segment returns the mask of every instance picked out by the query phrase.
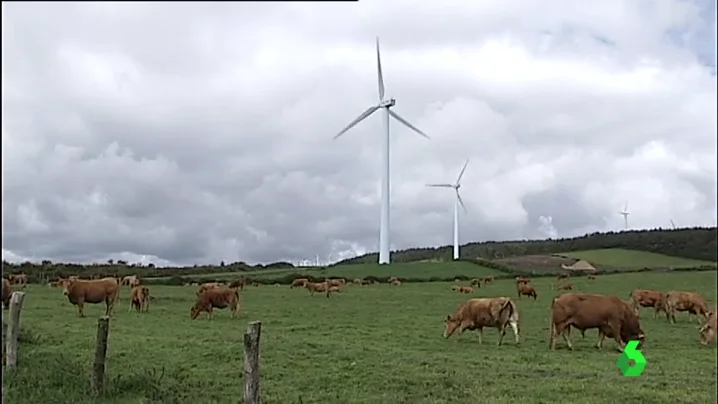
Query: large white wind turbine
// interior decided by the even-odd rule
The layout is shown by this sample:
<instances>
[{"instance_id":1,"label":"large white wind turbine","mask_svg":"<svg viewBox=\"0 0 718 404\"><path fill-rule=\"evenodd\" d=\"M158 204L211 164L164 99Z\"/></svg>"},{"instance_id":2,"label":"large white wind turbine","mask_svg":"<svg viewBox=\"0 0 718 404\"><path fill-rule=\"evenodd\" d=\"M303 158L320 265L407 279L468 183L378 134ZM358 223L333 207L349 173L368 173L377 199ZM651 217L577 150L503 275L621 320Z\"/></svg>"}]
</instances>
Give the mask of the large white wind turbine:
<instances>
[{"instance_id":1,"label":"large white wind turbine","mask_svg":"<svg viewBox=\"0 0 718 404\"><path fill-rule=\"evenodd\" d=\"M376 40L377 58L379 103L370 107L348 125L333 138L336 139L363 120L367 118L380 108L384 108L384 131L382 143L382 148L381 209L380 224L379 247L379 264L386 264L390 263L390 242L389 238L390 226L390 218L389 214L390 202L390 117L392 117L412 130L422 136L428 139L428 136L399 115L390 109L397 103L394 98L385 99L385 89L381 64L379 46L379 40L378 36Z\"/></svg>"},{"instance_id":2,"label":"large white wind turbine","mask_svg":"<svg viewBox=\"0 0 718 404\"><path fill-rule=\"evenodd\" d=\"M624 210L619 212L624 218L624 223L626 231L628 228L628 217L629 213L627 210L628 203L627 201L624 207Z\"/></svg>"},{"instance_id":3,"label":"large white wind turbine","mask_svg":"<svg viewBox=\"0 0 718 404\"><path fill-rule=\"evenodd\" d=\"M454 205L454 233L453 256L454 260L459 259L459 206L460 204L466 213L466 208L460 195L459 190L461 186L460 181L467 167L469 161L468 158L458 176L455 184L427 184L428 187L435 187L454 188L456 197Z\"/></svg>"}]
</instances>

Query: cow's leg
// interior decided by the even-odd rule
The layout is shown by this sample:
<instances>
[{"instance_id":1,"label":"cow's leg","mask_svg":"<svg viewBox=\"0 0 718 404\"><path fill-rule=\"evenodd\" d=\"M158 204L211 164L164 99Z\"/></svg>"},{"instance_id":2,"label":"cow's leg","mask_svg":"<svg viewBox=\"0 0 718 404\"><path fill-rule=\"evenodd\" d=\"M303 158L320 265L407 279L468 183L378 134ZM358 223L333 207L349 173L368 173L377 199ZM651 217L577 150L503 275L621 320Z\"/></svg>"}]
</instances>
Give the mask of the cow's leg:
<instances>
[{"instance_id":1,"label":"cow's leg","mask_svg":"<svg viewBox=\"0 0 718 404\"><path fill-rule=\"evenodd\" d=\"M620 337L621 333L621 327L620 323L616 322L609 322L608 325L615 340L618 346L619 351L623 353L624 346L623 342ZM601 331L600 329L599 332Z\"/></svg>"},{"instance_id":2,"label":"cow's leg","mask_svg":"<svg viewBox=\"0 0 718 404\"><path fill-rule=\"evenodd\" d=\"M478 329L478 340L479 344L482 344L483 334L483 329L484 328L480 327Z\"/></svg>"},{"instance_id":3,"label":"cow's leg","mask_svg":"<svg viewBox=\"0 0 718 404\"><path fill-rule=\"evenodd\" d=\"M517 344L519 344L519 330L518 323L514 321L509 321L509 324L514 334L515 342Z\"/></svg>"},{"instance_id":4,"label":"cow's leg","mask_svg":"<svg viewBox=\"0 0 718 404\"><path fill-rule=\"evenodd\" d=\"M505 325L501 325L500 327L499 325L499 335L498 344L496 345L500 346L501 345L506 332Z\"/></svg>"},{"instance_id":5,"label":"cow's leg","mask_svg":"<svg viewBox=\"0 0 718 404\"><path fill-rule=\"evenodd\" d=\"M557 329L556 325L552 320L550 328L550 338L549 348L552 350L556 349L555 348L557 337Z\"/></svg>"},{"instance_id":6,"label":"cow's leg","mask_svg":"<svg viewBox=\"0 0 718 404\"><path fill-rule=\"evenodd\" d=\"M570 325L569 325L561 327L557 327L557 331L561 334L564 340L567 344L568 348L572 350L573 349L573 345L570 338Z\"/></svg>"},{"instance_id":7,"label":"cow's leg","mask_svg":"<svg viewBox=\"0 0 718 404\"><path fill-rule=\"evenodd\" d=\"M602 349L602 345L605 338L605 334L599 329L598 338L596 346L598 349Z\"/></svg>"},{"instance_id":8,"label":"cow's leg","mask_svg":"<svg viewBox=\"0 0 718 404\"><path fill-rule=\"evenodd\" d=\"M77 305L80 318L81 317L85 317L84 312L84 301L80 300L78 300Z\"/></svg>"}]
</instances>

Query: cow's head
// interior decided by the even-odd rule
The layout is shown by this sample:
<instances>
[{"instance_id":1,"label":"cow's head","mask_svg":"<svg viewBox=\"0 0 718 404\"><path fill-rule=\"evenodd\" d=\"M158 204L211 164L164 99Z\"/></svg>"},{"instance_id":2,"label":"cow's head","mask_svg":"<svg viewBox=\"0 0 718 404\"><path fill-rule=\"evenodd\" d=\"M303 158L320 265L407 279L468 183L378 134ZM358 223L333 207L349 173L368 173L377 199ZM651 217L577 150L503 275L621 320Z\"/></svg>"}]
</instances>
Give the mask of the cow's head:
<instances>
[{"instance_id":1,"label":"cow's head","mask_svg":"<svg viewBox=\"0 0 718 404\"><path fill-rule=\"evenodd\" d=\"M62 287L63 291L63 295L67 296L68 294L69 296L71 286L75 284L75 279L61 279L59 282L59 286Z\"/></svg>"},{"instance_id":2,"label":"cow's head","mask_svg":"<svg viewBox=\"0 0 718 404\"><path fill-rule=\"evenodd\" d=\"M193 320L197 318L200 313L200 304L198 303L191 308L190 313L190 318Z\"/></svg>"},{"instance_id":3,"label":"cow's head","mask_svg":"<svg viewBox=\"0 0 718 404\"><path fill-rule=\"evenodd\" d=\"M453 316L453 315L449 314L451 315L447 315L445 322L445 329L443 335L445 339L450 337L460 326L462 322Z\"/></svg>"}]
</instances>

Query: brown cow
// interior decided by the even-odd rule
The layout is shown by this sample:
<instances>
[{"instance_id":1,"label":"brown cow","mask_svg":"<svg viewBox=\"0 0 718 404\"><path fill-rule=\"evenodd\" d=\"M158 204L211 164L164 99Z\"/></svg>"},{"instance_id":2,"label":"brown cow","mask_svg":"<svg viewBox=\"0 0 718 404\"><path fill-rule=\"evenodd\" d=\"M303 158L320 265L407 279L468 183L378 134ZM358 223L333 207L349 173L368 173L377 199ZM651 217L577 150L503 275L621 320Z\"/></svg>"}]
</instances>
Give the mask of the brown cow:
<instances>
[{"instance_id":1,"label":"brown cow","mask_svg":"<svg viewBox=\"0 0 718 404\"><path fill-rule=\"evenodd\" d=\"M480 288L481 284L481 280L476 278L475 278L471 280L470 285L470 286Z\"/></svg>"},{"instance_id":2,"label":"brown cow","mask_svg":"<svg viewBox=\"0 0 718 404\"><path fill-rule=\"evenodd\" d=\"M458 291L461 286L457 285L452 285L451 288L452 291Z\"/></svg>"},{"instance_id":3,"label":"brown cow","mask_svg":"<svg viewBox=\"0 0 718 404\"><path fill-rule=\"evenodd\" d=\"M131 291L131 296L130 298L131 302L128 312L135 308L137 312L147 312L149 307L150 298L150 294L148 286L134 286Z\"/></svg>"},{"instance_id":4,"label":"brown cow","mask_svg":"<svg viewBox=\"0 0 718 404\"><path fill-rule=\"evenodd\" d=\"M699 331L700 341L702 345L708 345L716 340L717 325L716 314L716 309L714 308L709 314L708 319L705 324L701 327Z\"/></svg>"},{"instance_id":5,"label":"brown cow","mask_svg":"<svg viewBox=\"0 0 718 404\"><path fill-rule=\"evenodd\" d=\"M10 301L12 293L13 293L12 287L10 281L4 278L2 280L2 289L1 298L3 305L4 309L8 309Z\"/></svg>"},{"instance_id":6,"label":"brown cow","mask_svg":"<svg viewBox=\"0 0 718 404\"><path fill-rule=\"evenodd\" d=\"M629 340L639 340L639 348L643 343L645 335L640 326L638 318L628 303L617 297L592 294L566 293L554 298L551 305L552 317L550 328L550 349L555 349L557 337L562 335L570 350L574 347L570 339L570 326L583 331L594 328L599 329L599 339L596 346L601 348L604 337L608 336L615 339L621 352Z\"/></svg>"},{"instance_id":7,"label":"brown cow","mask_svg":"<svg viewBox=\"0 0 718 404\"><path fill-rule=\"evenodd\" d=\"M391 287L392 286L399 286L403 283L400 280L396 279L390 282Z\"/></svg>"},{"instance_id":8,"label":"brown cow","mask_svg":"<svg viewBox=\"0 0 718 404\"><path fill-rule=\"evenodd\" d=\"M470 287L466 287L460 286L458 288L458 292L461 293L470 294L474 292L474 289Z\"/></svg>"},{"instance_id":9,"label":"brown cow","mask_svg":"<svg viewBox=\"0 0 718 404\"><path fill-rule=\"evenodd\" d=\"M637 312L640 307L653 307L654 309L653 318L655 318L660 311L664 312L668 319L667 303L666 294L663 292L655 290L641 289L636 289L631 292L629 301L632 307L636 308Z\"/></svg>"},{"instance_id":10,"label":"brown cow","mask_svg":"<svg viewBox=\"0 0 718 404\"><path fill-rule=\"evenodd\" d=\"M556 287L557 290L567 290L565 291L572 290L572 288L573 288L571 283L565 283L563 284L557 284Z\"/></svg>"},{"instance_id":11,"label":"brown cow","mask_svg":"<svg viewBox=\"0 0 718 404\"><path fill-rule=\"evenodd\" d=\"M239 309L239 293L237 289L231 289L223 287L208 288L198 296L195 304L191 309L190 318L194 320L198 317L201 312L208 312L208 317L211 321L213 314L213 308L223 309L229 306L231 313L231 318L235 318L236 314Z\"/></svg>"},{"instance_id":12,"label":"brown cow","mask_svg":"<svg viewBox=\"0 0 718 404\"><path fill-rule=\"evenodd\" d=\"M331 286L327 288L326 293L327 298L329 297L331 293L339 293L342 291L342 287L340 286Z\"/></svg>"},{"instance_id":13,"label":"brown cow","mask_svg":"<svg viewBox=\"0 0 718 404\"><path fill-rule=\"evenodd\" d=\"M97 280L79 280L81 279L70 280L70 279L62 281L63 287L63 293L73 305L77 305L79 316L84 318L84 303L94 304L106 302L106 315L111 315L112 310L118 299L119 295L119 286L115 278L111 277L107 277Z\"/></svg>"},{"instance_id":14,"label":"brown cow","mask_svg":"<svg viewBox=\"0 0 718 404\"><path fill-rule=\"evenodd\" d=\"M341 287L345 285L345 280L343 279L326 279L325 282L327 283L328 287L336 286L337 287Z\"/></svg>"},{"instance_id":15,"label":"brown cow","mask_svg":"<svg viewBox=\"0 0 718 404\"><path fill-rule=\"evenodd\" d=\"M305 278L298 278L291 282L290 288L300 287L304 287L307 282L309 282L309 280Z\"/></svg>"},{"instance_id":16,"label":"brown cow","mask_svg":"<svg viewBox=\"0 0 718 404\"><path fill-rule=\"evenodd\" d=\"M570 274L568 273L563 273L558 275L557 280L566 279L570 278Z\"/></svg>"},{"instance_id":17,"label":"brown cow","mask_svg":"<svg viewBox=\"0 0 718 404\"><path fill-rule=\"evenodd\" d=\"M125 276L121 281L121 285L127 285L131 287L139 286L141 282L139 276L135 275L128 275L130 276Z\"/></svg>"},{"instance_id":18,"label":"brown cow","mask_svg":"<svg viewBox=\"0 0 718 404\"><path fill-rule=\"evenodd\" d=\"M596 276L594 275L588 275L588 280L595 280L596 278Z\"/></svg>"},{"instance_id":19,"label":"brown cow","mask_svg":"<svg viewBox=\"0 0 718 404\"><path fill-rule=\"evenodd\" d=\"M208 289L210 289L222 287L222 284L218 282L208 282L203 284L202 284L196 294L198 296Z\"/></svg>"},{"instance_id":20,"label":"brown cow","mask_svg":"<svg viewBox=\"0 0 718 404\"><path fill-rule=\"evenodd\" d=\"M699 294L694 292L674 291L669 291L666 296L666 301L667 313L671 322L676 323L675 316L675 311L687 311L689 314L689 320L691 315L695 315L699 323L701 321L698 315L702 315L706 321L710 310L705 298Z\"/></svg>"},{"instance_id":21,"label":"brown cow","mask_svg":"<svg viewBox=\"0 0 718 404\"><path fill-rule=\"evenodd\" d=\"M356 278L351 282L354 284L360 285L364 285L363 279L361 278Z\"/></svg>"},{"instance_id":22,"label":"brown cow","mask_svg":"<svg viewBox=\"0 0 718 404\"><path fill-rule=\"evenodd\" d=\"M445 322L445 329L443 337L448 338L458 329L461 334L466 330L478 330L479 336L479 343L482 344L483 330L484 327L498 328L499 332L498 345L501 345L503 339L506 332L506 326L509 325L512 329L515 336L515 343L519 344L519 314L515 304L509 297L496 297L494 298L479 298L469 299L459 307L455 313L447 315Z\"/></svg>"},{"instance_id":23,"label":"brown cow","mask_svg":"<svg viewBox=\"0 0 718 404\"><path fill-rule=\"evenodd\" d=\"M495 279L495 277L493 276L488 276L484 278L483 281L484 284L488 284L493 283L493 282Z\"/></svg>"},{"instance_id":24,"label":"brown cow","mask_svg":"<svg viewBox=\"0 0 718 404\"><path fill-rule=\"evenodd\" d=\"M243 276L242 278L236 279L231 282L230 283L228 287L230 288L228 289L238 289L242 291L243 291L246 281L246 280Z\"/></svg>"},{"instance_id":25,"label":"brown cow","mask_svg":"<svg viewBox=\"0 0 718 404\"><path fill-rule=\"evenodd\" d=\"M535 301L537 298L537 294L534 287L529 283L527 282L519 282L521 283L517 283L517 291L519 299L520 299L522 295L524 295L528 297L533 297Z\"/></svg>"},{"instance_id":26,"label":"brown cow","mask_svg":"<svg viewBox=\"0 0 718 404\"><path fill-rule=\"evenodd\" d=\"M517 284L524 283L529 283L529 279L525 277L519 276L518 275L515 279L515 280Z\"/></svg>"},{"instance_id":27,"label":"brown cow","mask_svg":"<svg viewBox=\"0 0 718 404\"><path fill-rule=\"evenodd\" d=\"M316 283L312 282L305 282L305 288L309 290L312 297L315 293L326 292L328 288L327 287L327 283L325 282L320 282Z\"/></svg>"},{"instance_id":28,"label":"brown cow","mask_svg":"<svg viewBox=\"0 0 718 404\"><path fill-rule=\"evenodd\" d=\"M398 279L399 278L393 276L388 278L387 283L391 283Z\"/></svg>"},{"instance_id":29,"label":"brown cow","mask_svg":"<svg viewBox=\"0 0 718 404\"><path fill-rule=\"evenodd\" d=\"M13 285L17 285L23 288L26 286L27 282L27 275L23 273L19 274L12 274L8 276L8 279L12 286Z\"/></svg>"}]
</instances>

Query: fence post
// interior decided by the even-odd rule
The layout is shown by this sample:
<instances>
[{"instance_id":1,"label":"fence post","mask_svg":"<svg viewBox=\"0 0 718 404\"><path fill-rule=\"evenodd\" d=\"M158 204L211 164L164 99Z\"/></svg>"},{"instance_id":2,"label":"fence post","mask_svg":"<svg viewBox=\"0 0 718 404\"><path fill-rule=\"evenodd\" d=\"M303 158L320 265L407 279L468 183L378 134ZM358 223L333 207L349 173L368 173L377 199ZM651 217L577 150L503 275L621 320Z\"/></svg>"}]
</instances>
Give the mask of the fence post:
<instances>
[{"instance_id":1,"label":"fence post","mask_svg":"<svg viewBox=\"0 0 718 404\"><path fill-rule=\"evenodd\" d=\"M98 320L96 346L92 377L92 389L94 394L100 395L104 392L105 384L106 358L110 316L101 316Z\"/></svg>"},{"instance_id":2,"label":"fence post","mask_svg":"<svg viewBox=\"0 0 718 404\"><path fill-rule=\"evenodd\" d=\"M20 326L20 316L25 295L25 292L13 292L11 296L9 307L9 317L7 322L6 351L6 365L7 369L11 369L17 367L18 353L18 346Z\"/></svg>"},{"instance_id":3,"label":"fence post","mask_svg":"<svg viewBox=\"0 0 718 404\"><path fill-rule=\"evenodd\" d=\"M261 325L260 321L250 322L244 335L244 380L245 384L244 397L244 404L260 404L260 374L259 361L260 347Z\"/></svg>"}]
</instances>

